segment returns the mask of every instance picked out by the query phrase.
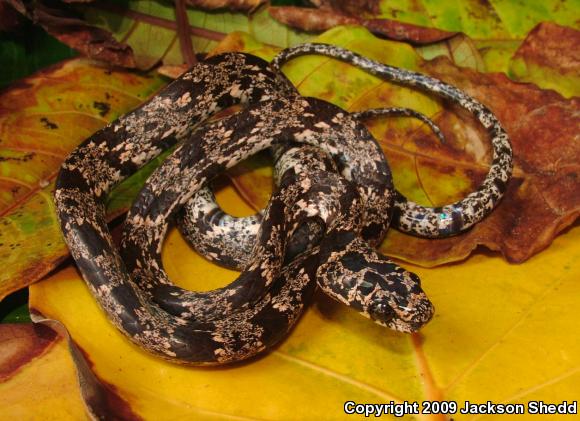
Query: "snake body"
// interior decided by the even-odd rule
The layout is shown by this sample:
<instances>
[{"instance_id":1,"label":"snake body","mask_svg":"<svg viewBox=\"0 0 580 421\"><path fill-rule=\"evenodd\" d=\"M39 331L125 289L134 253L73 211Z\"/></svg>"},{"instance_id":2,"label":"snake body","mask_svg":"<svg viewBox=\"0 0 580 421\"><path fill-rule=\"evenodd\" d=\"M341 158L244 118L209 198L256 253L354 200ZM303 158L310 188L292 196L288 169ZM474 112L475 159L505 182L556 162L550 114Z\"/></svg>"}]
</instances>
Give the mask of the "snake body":
<instances>
[{"instance_id":1,"label":"snake body","mask_svg":"<svg viewBox=\"0 0 580 421\"><path fill-rule=\"evenodd\" d=\"M219 110L239 102L250 103L245 115L250 115L252 103L269 102L268 89L279 76L268 71L266 63L254 57L241 54L228 54L208 60L167 87L148 103L107 126L82 143L66 160L57 179L55 202L62 229L69 248L91 291L113 323L134 342L153 353L177 362L197 364L214 364L235 361L249 357L271 346L283 337L296 319L313 286L311 272L319 267L317 256L300 259L299 269L290 265L271 281L270 288L251 306L245 306L223 318L193 322L168 313L151 300L147 292L137 287L114 246L106 224L104 202L109 191L118 183L165 149L191 133L196 124ZM372 158L356 151L363 173L356 175L361 183L356 189L365 199L384 204L385 213L379 213L378 208L366 210L360 234L379 239L386 229L383 221L388 220L393 195L390 173L378 146L370 137L362 148L375 154ZM250 147L243 141L241 145L226 145L211 157L213 147L195 148L190 162L197 162L208 153L206 176L218 173L223 166L225 157L235 156L239 159L266 145L259 142ZM401 284L420 297L412 302L422 305L420 313L405 308L408 330L414 330L431 317L432 307L415 281L417 277L406 275L409 281ZM316 115L333 107L318 100L294 101L295 139L301 141L304 136L302 121L306 117L317 123ZM380 289L373 289L360 295L361 307L369 316L389 322L394 318L384 301L378 303L372 299ZM286 103L270 101L279 117L278 130L288 126ZM253 126L247 125L249 132L256 128L265 109L262 105L253 111ZM225 122L215 123L219 133L205 127L209 138L220 137L229 130L219 131ZM365 137L356 130L367 130L352 121L349 126L357 140ZM329 152L342 156L334 143L321 135ZM346 117L334 106L335 117L339 120ZM335 123L344 129L344 121ZM381 159L375 162L377 150ZM211 323L211 327L204 327L202 323ZM385 283L390 289L393 280ZM325 132L324 124L317 130ZM354 260L349 253L347 262Z\"/></svg>"},{"instance_id":2,"label":"snake body","mask_svg":"<svg viewBox=\"0 0 580 421\"><path fill-rule=\"evenodd\" d=\"M214 352L222 348L214 338L227 338L228 334L220 335L220 331L206 332L203 340L194 343L179 318L169 316L150 300L146 294L136 287L113 243L105 218L105 201L111 189L164 150L191 135L197 124L206 120L220 110L241 103L258 102L269 98L273 82L284 78L279 73L271 71L265 61L250 55L232 53L208 59L167 86L148 102L95 133L70 154L63 164L57 180L54 198L61 228L72 255L92 294L113 323L129 338L142 347L158 355L178 362L208 364L227 359ZM254 317L259 317L259 312L276 304L271 302L254 309ZM278 290L293 290L293 283L278 283ZM247 326L234 324L242 337L246 331L253 331ZM300 294L305 290L304 286L300 285ZM283 87L285 83L282 79L278 85ZM294 281L302 278L293 276Z\"/></svg>"},{"instance_id":3,"label":"snake body","mask_svg":"<svg viewBox=\"0 0 580 421\"><path fill-rule=\"evenodd\" d=\"M163 270L161 259L161 247L170 222L180 207L209 180L257 151L288 139L314 145L344 163L344 173L349 174L362 199L360 240L370 242L365 246L360 244L359 256L370 255L376 256L371 247L373 239L382 238L382 230L376 218L387 220L392 204L392 185L389 179L390 173L384 171L384 158L378 146L364 127L339 108L316 98L298 98L289 100L280 99L250 105L235 115L199 129L192 138L181 146L154 172L136 199L127 216L123 239L123 248L129 252L124 254L135 279L167 311L177 316L195 320L224 316L239 308L236 304L249 305L260 299L270 286L271 279L252 277L251 282L244 282L243 286L236 282L222 289L206 293L186 291L174 286ZM401 287L391 277L398 279L401 275L390 271L380 275L388 279L384 296L392 296L392 300L385 300L385 305L392 304L394 314L384 323L408 331L413 331L431 316L431 305L420 303L424 310L403 305L405 311L400 311L400 302L406 300L407 289L421 295L418 277L407 276L409 281ZM255 270L261 273L275 272L280 268L263 259L269 252L262 248L263 238L257 238L252 254L259 262L251 260L241 276ZM337 273L335 277L339 283L349 282L353 295L364 277L362 270L358 282ZM344 302L347 298L334 292L348 289L343 287L326 289L337 300ZM261 229L273 226L271 211L270 216L262 221ZM307 176L312 170L307 168L301 183L313 183ZM371 289L383 289L378 280L373 280ZM285 250L276 250L276 256L283 256ZM243 297L235 304L231 302L233 297ZM381 178L370 177L366 174L379 174ZM273 247L280 247L280 241L275 241ZM322 218L327 230L328 221ZM371 317L365 309L362 314ZM352 244L342 246L352 249Z\"/></svg>"},{"instance_id":4,"label":"snake body","mask_svg":"<svg viewBox=\"0 0 580 421\"><path fill-rule=\"evenodd\" d=\"M55 202L65 240L91 291L113 323L136 344L162 357L186 364L218 364L246 359L276 344L293 326L318 281L324 291L378 322L401 331L415 331L430 319L434 309L421 289L419 279L372 249L382 240L391 220L395 196L398 200L399 228L426 235L436 231L438 235L469 226L499 200L511 151L507 145L496 158L482 188L457 204L432 211L408 201L394 191L390 171L375 140L355 117L322 100L298 97L288 81L264 61L247 54L227 53L206 60L168 86L149 102L95 133L75 150L64 163L56 183ZM303 179L294 172L282 176L279 190L271 199L258 235L259 243L240 278L230 286L204 294L179 290L166 279L160 261L161 245L169 223L180 208L214 176L257 151L287 140L311 144L329 153L343 178L331 171L315 169ZM104 203L110 189L167 148L186 139L199 125L221 109L240 103L248 105L242 112L196 129L192 139L183 143L149 180L130 211L123 242L132 275L114 246L106 224ZM502 146L508 139L492 114L456 89L438 90L474 113ZM322 227L323 235L313 233L303 246L282 265L288 242L304 224ZM433 88L433 79L397 69L385 75L388 79L426 89ZM315 46L283 52L274 64L296 55L320 50Z\"/></svg>"}]
</instances>

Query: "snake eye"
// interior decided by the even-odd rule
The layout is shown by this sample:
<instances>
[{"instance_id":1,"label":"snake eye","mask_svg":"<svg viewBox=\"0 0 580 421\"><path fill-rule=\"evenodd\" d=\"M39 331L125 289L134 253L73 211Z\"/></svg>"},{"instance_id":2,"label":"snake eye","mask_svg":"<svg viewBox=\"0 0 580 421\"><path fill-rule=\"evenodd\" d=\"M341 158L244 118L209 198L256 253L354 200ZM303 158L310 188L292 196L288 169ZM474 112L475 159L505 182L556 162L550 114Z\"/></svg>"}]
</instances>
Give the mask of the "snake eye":
<instances>
[{"instance_id":1,"label":"snake eye","mask_svg":"<svg viewBox=\"0 0 580 421\"><path fill-rule=\"evenodd\" d=\"M379 322L386 323L390 322L395 316L395 311L384 301L375 301L370 305L369 310L369 314L372 320Z\"/></svg>"}]
</instances>

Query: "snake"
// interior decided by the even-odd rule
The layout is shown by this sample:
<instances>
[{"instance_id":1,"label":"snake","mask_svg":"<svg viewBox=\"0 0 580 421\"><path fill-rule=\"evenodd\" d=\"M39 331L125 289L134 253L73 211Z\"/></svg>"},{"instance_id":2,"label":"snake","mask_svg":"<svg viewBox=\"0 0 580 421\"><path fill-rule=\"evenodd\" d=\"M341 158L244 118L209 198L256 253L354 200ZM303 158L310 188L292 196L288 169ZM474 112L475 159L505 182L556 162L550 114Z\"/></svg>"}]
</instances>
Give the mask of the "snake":
<instances>
[{"instance_id":1,"label":"snake","mask_svg":"<svg viewBox=\"0 0 580 421\"><path fill-rule=\"evenodd\" d=\"M80 145L63 163L56 183L55 204L65 240L90 290L112 322L135 343L154 354L176 362L195 364L221 364L251 357L277 343L294 323L313 287L312 271L320 269L320 261L324 261L328 272L339 270L343 279L333 284L344 286L346 290L334 292L369 316L401 330L415 331L432 316L432 306L420 288L418 279L374 251L371 242L379 242L388 227L393 199L391 174L383 161L363 156L360 162L373 162L371 171L362 170L354 187L364 203L376 201L383 205L375 208L364 206L360 234L340 230L329 237L325 236L312 252L281 269L271 276L269 287L252 306L242 306L235 312L215 318L193 321L171 314L152 301L149 293L137 287L113 243L105 218L105 199L113 187L166 149L186 139L196 127L220 110L239 103L249 105L240 114L200 129L206 136L195 134L197 141L186 143L189 159L195 169L194 182L198 188L233 162L271 145L273 132L289 128L287 110L280 108L279 93L272 99L272 80L282 91L287 80L260 58L241 53L227 53L208 59L169 85L147 103L97 132ZM319 138L304 130L304 118L333 108L314 99L301 99L290 102L301 111L295 113L295 133L282 133L283 138L314 144L332 155L343 175L350 175L350 162L332 139ZM153 213L139 220L139 216L128 219L146 235L137 242L156 246L148 250L153 254L157 253L167 228L156 229L156 224L166 225L166 212L155 205L148 207L138 200L132 209ZM279 126L252 144L253 130L260 128L265 110L279 113ZM355 130L357 123L340 110L335 110L335 120L317 118L323 129L331 122ZM168 188L162 192L149 184L140 197L158 199L172 190ZM238 142L224 143L211 155L209 138L237 138ZM230 136L243 123L248 128L248 136ZM380 270L398 279L381 282ZM207 156L213 157L202 172L199 163ZM173 200L157 200L174 211ZM190 180L189 190L183 197L193 194ZM356 132L355 138L365 137L363 132ZM356 285L347 279L353 275ZM380 174L379 179L368 174ZM240 119L240 115L253 118ZM227 126L235 121L237 126ZM358 289L359 284L368 288Z\"/></svg>"},{"instance_id":2,"label":"snake","mask_svg":"<svg viewBox=\"0 0 580 421\"><path fill-rule=\"evenodd\" d=\"M252 257L238 279L226 287L207 292L186 291L173 285L162 266L161 249L170 222L177 212L207 181L256 152L288 139L313 145L346 163L344 172L350 174L364 203L361 212L362 225L360 238L349 231L329 242L336 247L323 247L318 272L323 263L337 260L319 284L327 294L380 324L405 332L415 331L432 317L432 306L421 289L419 278L397 266L387 258L374 251L371 241L364 238L368 215L388 215L393 202L384 199L392 196L392 186L386 173L379 176L384 160L380 149L368 131L345 111L320 99L297 97L253 104L233 116L202 128L171 155L148 179L127 215L122 240L123 255L134 280L142 290L149 292L151 299L170 314L198 323L222 319L261 300L270 288L284 256L279 239L263 239L264 232L281 231L274 222L284 218L269 211L270 217L263 219ZM309 185L313 183L309 176L313 166L324 164L322 159L308 161L311 152L299 154L293 161L301 161L300 165L285 164L293 174L303 174L300 182ZM369 166L375 168L374 175L378 177L373 180L366 177ZM381 296L382 302L370 306L371 296ZM328 228L328 217L318 219ZM313 207L310 215L322 214ZM322 236L325 240L332 237L328 231ZM374 214L367 213L365 207L372 207ZM348 256L345 261L341 260L342 253Z\"/></svg>"},{"instance_id":3,"label":"snake","mask_svg":"<svg viewBox=\"0 0 580 421\"><path fill-rule=\"evenodd\" d=\"M318 269L318 258L302 260L297 273L286 274L291 268L285 270L275 279L267 293L256 305L235 312L225 319L213 320L211 329L205 329L179 317L169 314L149 299L148 294L137 287L113 242L105 219L105 204L107 196L113 187L166 149L183 140L192 133L198 124L223 109L238 103L251 104L270 101L272 81L282 77L269 69L267 62L247 54L230 53L210 58L166 87L147 103L106 126L87 139L67 157L58 174L54 196L57 213L66 243L90 291L113 324L137 345L161 357L178 363L206 365L227 363L250 357L270 347L285 336L306 300L310 283L305 268ZM375 196L378 203L384 202L388 212L392 202L392 180L383 156L378 162L363 154L358 158L365 169L360 175L364 188L356 187L360 195ZM432 306L420 288L416 276L397 273L389 262L386 267L401 279L402 288L417 292L413 303L426 308L420 312L404 306L409 329L416 329L432 316ZM372 218L388 219L390 212L382 214L375 209L366 210L360 235L379 238L386 229L382 223L374 222ZM329 105L315 99L293 102L298 108L294 114L296 126L300 126L305 115L316 116L319 106L326 110ZM389 321L392 317L384 302L367 301L363 304L372 306L366 310L378 318L382 313ZM370 138L365 141L363 150L377 152L381 148ZM353 137L360 137L356 130L367 130L352 120ZM285 111L278 109L282 128L287 126ZM284 320L284 328L274 328L277 320ZM362 258L347 254L350 262ZM335 117L342 118L342 110L336 109ZM305 113L305 106L312 106L312 113ZM378 291L368 291L367 297L373 297ZM284 305L276 297L284 297ZM331 149L333 142L325 142ZM211 168L218 160L209 163ZM261 108L254 117L261 115Z\"/></svg>"}]
</instances>

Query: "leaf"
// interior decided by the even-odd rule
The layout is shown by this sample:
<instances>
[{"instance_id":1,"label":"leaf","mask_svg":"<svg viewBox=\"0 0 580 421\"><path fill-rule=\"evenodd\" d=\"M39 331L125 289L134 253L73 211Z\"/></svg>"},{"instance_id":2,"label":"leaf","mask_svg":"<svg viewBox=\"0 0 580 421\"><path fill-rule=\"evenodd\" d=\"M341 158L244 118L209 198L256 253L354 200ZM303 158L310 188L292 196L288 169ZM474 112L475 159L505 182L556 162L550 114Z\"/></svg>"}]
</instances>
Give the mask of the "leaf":
<instances>
[{"instance_id":1,"label":"leaf","mask_svg":"<svg viewBox=\"0 0 580 421\"><path fill-rule=\"evenodd\" d=\"M362 25L377 35L383 36L389 39L400 40L418 44L427 44L447 39L455 35L454 33L408 24L387 19L366 19L354 14L347 14L339 10L330 7L322 9L303 8L287 6L269 8L270 15L275 19L294 28L306 31L322 32L341 25Z\"/></svg>"},{"instance_id":2,"label":"leaf","mask_svg":"<svg viewBox=\"0 0 580 421\"><path fill-rule=\"evenodd\" d=\"M217 369L198 368L173 365L143 352L120 334L102 313L75 269L70 267L30 287L33 314L62 321L90 367L107 392L107 397L124 403L123 411L144 419L256 419L277 420L342 419L344 402L379 403L431 400L435 399L478 402L525 402L534 399L556 402L576 400L580 371L580 347L573 332L577 324L576 310L580 304L580 266L574 263L580 258L580 230L576 228L557 239L549 250L521 265L510 265L498 257L477 254L460 265L449 265L435 269L409 267L423 279L423 286L437 307L436 318L419 333L410 336L390 331L375 324L319 293L310 307L286 340L270 353L246 363ZM170 277L181 286L195 290L207 290L230 283L238 274L213 265L191 251L176 231L172 231L165 245L163 258ZM91 409L108 417L120 416L117 407L88 400ZM242 201L220 191L217 198L228 210L243 206ZM451 415L456 420L472 419L464 414ZM439 419L423 415L420 419Z\"/></svg>"},{"instance_id":3,"label":"leaf","mask_svg":"<svg viewBox=\"0 0 580 421\"><path fill-rule=\"evenodd\" d=\"M10 292L32 283L52 269L69 254L61 236L52 203L53 182L63 159L74 147L98 129L138 105L165 83L159 77L139 75L120 70L112 70L92 64L85 60L75 59L42 71L12 86L0 95L0 260L5 267L0 273L0 299ZM126 208L144 174L142 173L124 183L111 201L110 210L113 216Z\"/></svg>"},{"instance_id":4,"label":"leaf","mask_svg":"<svg viewBox=\"0 0 580 421\"><path fill-rule=\"evenodd\" d=\"M580 95L578 74L580 70L580 59L578 55L576 46L580 40L580 31L545 21L533 29L522 43L512 40L473 40L461 36L457 36L446 41L418 48L417 52L425 59L432 59L438 56L446 56L459 66L472 68L479 71L498 72L505 73L514 80L522 82L532 82L545 89L554 89L566 98Z\"/></svg>"},{"instance_id":5,"label":"leaf","mask_svg":"<svg viewBox=\"0 0 580 421\"><path fill-rule=\"evenodd\" d=\"M502 203L488 218L460 237L442 240L431 246L429 240L403 238L399 233L388 237L382 248L392 255L421 264L438 264L463 258L481 244L492 250L499 250L510 262L522 262L548 246L556 235L574 223L580 213L580 186L577 181L580 164L580 149L575 128L579 125L578 100L566 100L554 92L541 90L533 86L514 83L501 74L481 74L456 68L443 61L426 65L424 70L457 86L483 101L494 111L510 135L514 152L514 174ZM433 153L415 152L416 191L424 191L431 203L444 203L464 195L475 187L484 178L487 159L476 149L485 144L485 136L471 136L479 129L471 122L463 126L468 135L457 143L452 153L439 155L430 148L425 148L420 136L412 136L411 140L415 145L412 149L428 149ZM448 132L456 130L457 123L453 117L443 114L435 120ZM462 195L454 195L448 188L461 180L464 184ZM457 156L458 148L465 148L462 158ZM391 147L386 145L387 157ZM448 158L450 166L444 165ZM475 143L474 150L468 150Z\"/></svg>"},{"instance_id":6,"label":"leaf","mask_svg":"<svg viewBox=\"0 0 580 421\"><path fill-rule=\"evenodd\" d=\"M187 4L193 7L197 7L202 9L209 10L219 9L226 8L230 10L237 11L251 10L255 9L265 2L265 0L186 0Z\"/></svg>"},{"instance_id":7,"label":"leaf","mask_svg":"<svg viewBox=\"0 0 580 421\"><path fill-rule=\"evenodd\" d=\"M444 41L416 48L416 52L424 59L429 60L442 56L446 57L458 66L469 68L480 71L486 71L486 65L481 54L476 45L470 38L462 34L457 35Z\"/></svg>"},{"instance_id":8,"label":"leaf","mask_svg":"<svg viewBox=\"0 0 580 421\"><path fill-rule=\"evenodd\" d=\"M227 174L243 200L252 207L253 211L257 212L265 208L271 196L273 187L273 177L272 160L267 154L261 153L232 168ZM252 188L245 188L250 184Z\"/></svg>"},{"instance_id":9,"label":"leaf","mask_svg":"<svg viewBox=\"0 0 580 421\"><path fill-rule=\"evenodd\" d=\"M401 40L419 44L430 43L446 39L459 31L475 41L487 40L496 45L505 46L505 41L522 39L537 23L548 20L573 27L578 27L577 5L575 0L535 0L524 2L517 2L510 0L481 1L477 0L461 1L415 0L391 1L378 1L344 2L314 2L319 9L288 7L273 8L273 16L287 24L307 30L321 31L330 29L337 25L352 24L356 21L378 35L382 35L390 39Z\"/></svg>"},{"instance_id":10,"label":"leaf","mask_svg":"<svg viewBox=\"0 0 580 421\"><path fill-rule=\"evenodd\" d=\"M416 238L391 230L380 249L388 255L428 267L463 259L480 245L499 251L510 261L521 262L548 246L556 235L576 220L580 212L580 188L577 182L580 158L580 145L574 141L578 125L577 100L566 100L554 92L541 90L533 86L514 83L501 74L483 74L454 66L444 59L426 63L407 45L377 39L363 29L337 28L322 35L320 41L339 45L381 62L431 74L461 88L482 101L494 111L509 133L514 147L515 165L514 177L500 206L485 220L463 235L436 241ZM433 118L443 129L448 141L446 145L440 144L425 126L411 119L380 119L369 121L368 126L383 148L394 173L395 186L406 195L422 204L436 206L452 202L475 190L486 174L491 154L488 137L470 117L446 107L433 97L418 91L390 84L350 65L321 56L309 56L296 59L284 67L284 71L303 95L321 98L352 111L388 106L401 106L416 109ZM251 172L248 177L237 179L236 184L247 198L258 197L264 182L259 175L254 183ZM253 208L259 208L259 203L252 203Z\"/></svg>"},{"instance_id":11,"label":"leaf","mask_svg":"<svg viewBox=\"0 0 580 421\"><path fill-rule=\"evenodd\" d=\"M127 7L121 7L108 3L102 3L87 6L84 10L84 19L89 23L111 32L117 40L122 40L132 47L138 68L147 69L160 62L168 66L181 65L184 61L178 39L174 8L171 2L129 1ZM193 48L196 53L211 51L228 33L235 31L245 31L253 34L258 40L282 47L297 44L311 38L311 35L293 31L271 19L265 9L260 9L248 16L242 14L229 12L207 12L188 8L187 15Z\"/></svg>"},{"instance_id":12,"label":"leaf","mask_svg":"<svg viewBox=\"0 0 580 421\"><path fill-rule=\"evenodd\" d=\"M447 31L462 32L469 37L477 40L522 39L535 26L539 23L547 20L572 27L578 27L578 6L576 0L531 0L524 2L505 0L481 1L477 0L455 1L420 0L416 1L406 0L395 2L382 0L380 7L381 12L375 18L388 18L423 26L437 28Z\"/></svg>"},{"instance_id":13,"label":"leaf","mask_svg":"<svg viewBox=\"0 0 580 421\"><path fill-rule=\"evenodd\" d=\"M269 17L266 9L255 10L250 16L226 11L212 12L190 9L186 10L183 1L177 9L173 2L140 1L136 0L127 1L122 4L104 1L76 4L74 8L60 2L36 2L28 8L24 7L21 1L14 0L20 11L61 41L91 58L99 59L111 64L148 70L160 62L168 66L180 65L185 62L191 66L193 54L209 51L230 32L240 30L251 32L259 39L281 46L293 45L310 38L309 34L300 33L290 30ZM234 10L255 9L263 2L251 0L236 1L230 2L192 1L211 8L212 4L220 8L228 3ZM184 18L180 26L177 21L179 17ZM183 34L178 34L180 27Z\"/></svg>"},{"instance_id":14,"label":"leaf","mask_svg":"<svg viewBox=\"0 0 580 421\"><path fill-rule=\"evenodd\" d=\"M510 64L511 76L518 81L532 82L545 89L554 89L566 97L580 96L580 54L577 47L580 43L580 31L550 23L542 23L531 31L512 59Z\"/></svg>"},{"instance_id":15,"label":"leaf","mask_svg":"<svg viewBox=\"0 0 580 421\"><path fill-rule=\"evenodd\" d=\"M35 23L39 25L50 34L65 44L90 57L108 62L112 64L128 67L134 67L135 63L132 52L130 47L122 42L118 42L106 31L87 24L81 19L77 15L71 7L53 2L36 1L33 5L25 5L22 1L14 0L14 3L19 5L18 9Z\"/></svg>"},{"instance_id":16,"label":"leaf","mask_svg":"<svg viewBox=\"0 0 580 421\"><path fill-rule=\"evenodd\" d=\"M74 367L66 343L51 329L42 325L35 325L30 324L0 324L0 394L2 398L2 417L18 419L74 419L81 420L86 418L84 404L78 392L78 384Z\"/></svg>"},{"instance_id":17,"label":"leaf","mask_svg":"<svg viewBox=\"0 0 580 421\"><path fill-rule=\"evenodd\" d=\"M576 0L560 0L517 2L510 0L481 1L477 0L463 1L439 1L433 0L405 1L364 1L358 2L314 2L319 9L288 7L270 8L270 13L277 19L291 26L313 31L323 31L339 25L361 24L378 35L383 35L387 38L425 45L416 49L426 60L440 55L447 56L458 65L482 71L499 72L509 72L511 58L528 32L542 21L550 21L577 28L579 23ZM575 84L573 80L566 82L568 86ZM520 63L520 73L525 70ZM451 37L456 32L462 33ZM568 97L564 91L559 92ZM576 50L572 46L569 51Z\"/></svg>"}]
</instances>

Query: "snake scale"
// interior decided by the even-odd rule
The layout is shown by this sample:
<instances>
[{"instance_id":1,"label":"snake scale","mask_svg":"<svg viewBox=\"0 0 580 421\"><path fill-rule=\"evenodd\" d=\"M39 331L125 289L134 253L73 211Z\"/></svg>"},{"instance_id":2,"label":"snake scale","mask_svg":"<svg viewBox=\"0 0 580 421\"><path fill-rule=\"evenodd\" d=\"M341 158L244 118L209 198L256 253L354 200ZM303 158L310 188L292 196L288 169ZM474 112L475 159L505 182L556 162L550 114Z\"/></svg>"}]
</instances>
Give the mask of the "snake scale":
<instances>
[{"instance_id":1,"label":"snake scale","mask_svg":"<svg viewBox=\"0 0 580 421\"><path fill-rule=\"evenodd\" d=\"M273 346L288 333L318 283L324 291L379 323L401 331L415 331L432 317L433 307L421 289L419 279L374 250L383 237L395 212L397 228L425 236L449 235L469 227L488 213L501 197L511 172L511 151L507 136L496 119L486 108L457 89L426 76L373 62L346 50L320 44L311 44L283 51L271 65L249 54L229 53L211 57L177 79L147 103L95 133L70 154L62 166L55 192L56 208L66 242L90 290L113 323L135 343L154 354L176 362L194 364L220 364L245 359ZM310 53L327 54L352 63L389 80L431 91L471 111L490 132L495 156L483 186L462 201L440 208L424 208L409 201L393 189L391 173L380 148L359 120L338 107L318 99L299 97L278 68L293 56ZM312 145L317 148L299 147L296 153L314 157L308 172L287 170L280 177L279 190L272 196L257 234L257 245L240 277L228 287L205 293L178 291L164 276L159 252L169 224L181 207L217 174L264 148L290 141ZM170 146L183 142L150 178L128 214L123 241L125 263L114 246L105 219L105 199L113 187ZM284 262L287 245L303 226L318 226L323 233L314 233L298 253ZM246 105L242 111L218 121L198 126L220 110L238 104ZM166 300L176 296L177 310ZM331 169L334 164L342 177Z\"/></svg>"}]
</instances>

